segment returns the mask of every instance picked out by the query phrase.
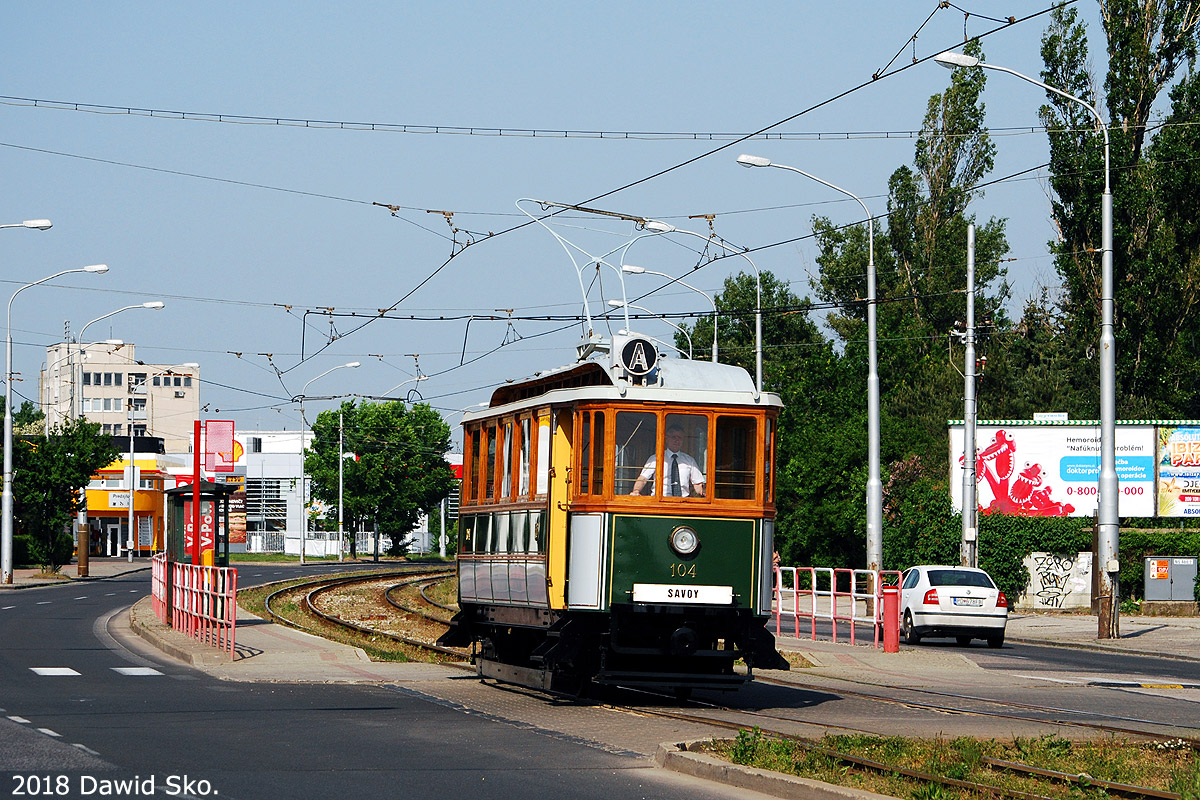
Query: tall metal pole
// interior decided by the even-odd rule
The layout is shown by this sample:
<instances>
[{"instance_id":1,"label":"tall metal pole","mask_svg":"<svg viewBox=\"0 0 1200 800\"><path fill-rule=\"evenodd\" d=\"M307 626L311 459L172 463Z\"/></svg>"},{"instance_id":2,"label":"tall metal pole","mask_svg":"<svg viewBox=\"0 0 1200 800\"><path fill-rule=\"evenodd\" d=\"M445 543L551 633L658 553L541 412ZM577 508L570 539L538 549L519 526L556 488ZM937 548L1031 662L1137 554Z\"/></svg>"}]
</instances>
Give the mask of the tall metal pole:
<instances>
[{"instance_id":1,"label":"tall metal pole","mask_svg":"<svg viewBox=\"0 0 1200 800\"><path fill-rule=\"evenodd\" d=\"M852 198L862 207L868 222L868 256L866 309L868 334L868 454L869 470L866 488L867 566L869 570L882 569L882 484L880 474L880 408L877 345L877 301L876 270L874 260L874 245L873 218L865 203L854 193L798 168L773 162L767 158L740 154L737 160L739 164L748 167L775 167L800 174Z\"/></svg>"},{"instance_id":2,"label":"tall metal pole","mask_svg":"<svg viewBox=\"0 0 1200 800\"><path fill-rule=\"evenodd\" d=\"M339 477L338 522L338 558L339 562L343 561L342 551L343 537L343 506L344 484L344 443L343 412L339 410L339 442L338 471Z\"/></svg>"},{"instance_id":3,"label":"tall metal pole","mask_svg":"<svg viewBox=\"0 0 1200 800\"><path fill-rule=\"evenodd\" d=\"M86 267L60 271L37 281L23 285L14 292L7 305L6 328L6 348L5 395L3 431L3 493L0 505L0 583L13 584L13 494L12 479L13 419L12 408L13 394L11 386L13 374L12 361L11 311L13 302L22 291L66 274L77 272L104 273L109 268L105 265L93 265ZM45 223L49 227L48 221L32 221Z\"/></svg>"},{"instance_id":4,"label":"tall metal pole","mask_svg":"<svg viewBox=\"0 0 1200 800\"><path fill-rule=\"evenodd\" d=\"M129 500L127 541L128 549L128 561L133 562L133 548L136 540L134 498L137 485L137 469L135 465L135 455L133 429L134 412L133 407L133 401L131 397L128 401L129 417L128 427L129 441L128 455L129 459Z\"/></svg>"},{"instance_id":5,"label":"tall metal pole","mask_svg":"<svg viewBox=\"0 0 1200 800\"><path fill-rule=\"evenodd\" d=\"M440 531L439 554L442 558L446 557L447 532L446 529L446 507L448 502L448 498L444 498L439 505L440 523Z\"/></svg>"},{"instance_id":6,"label":"tall metal pole","mask_svg":"<svg viewBox=\"0 0 1200 800\"><path fill-rule=\"evenodd\" d=\"M1102 317L1100 336L1100 381L1101 467L1098 485L1098 537L1096 564L1100 577L1100 605L1098 619L1098 639L1119 638L1119 522L1118 509L1119 481L1115 466L1115 430L1116 410L1113 257L1112 204L1109 129L1095 107L1082 99L1009 68L983 62L975 57L947 51L936 56L935 61L949 68L976 66L1007 73L1040 87L1046 91L1082 106L1093 116L1103 137L1104 157L1104 190L1102 196Z\"/></svg>"},{"instance_id":7,"label":"tall metal pole","mask_svg":"<svg viewBox=\"0 0 1200 800\"><path fill-rule=\"evenodd\" d=\"M976 374L974 301L975 303L975 227L972 222L967 229L967 287L964 386L964 465L962 501L962 541L960 553L960 562L963 566L978 567L978 541L976 487L977 483L976 466L976 425L977 413L975 387Z\"/></svg>"}]
</instances>

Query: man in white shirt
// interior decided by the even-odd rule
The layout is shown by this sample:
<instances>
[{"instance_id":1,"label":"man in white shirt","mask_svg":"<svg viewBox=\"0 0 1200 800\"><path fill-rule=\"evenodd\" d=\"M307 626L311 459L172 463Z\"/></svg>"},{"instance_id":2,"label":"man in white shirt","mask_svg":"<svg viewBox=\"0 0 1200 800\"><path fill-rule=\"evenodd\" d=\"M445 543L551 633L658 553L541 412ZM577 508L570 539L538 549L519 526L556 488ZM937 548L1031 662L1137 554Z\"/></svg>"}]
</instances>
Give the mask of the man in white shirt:
<instances>
[{"instance_id":1,"label":"man in white shirt","mask_svg":"<svg viewBox=\"0 0 1200 800\"><path fill-rule=\"evenodd\" d=\"M675 424L668 426L665 435L665 449L663 459L662 478L663 496L672 497L703 496L706 481L702 469L691 456L681 451L685 437L682 426ZM636 480L630 496L639 496L647 483L654 479L657 469L655 456L651 456Z\"/></svg>"}]
</instances>

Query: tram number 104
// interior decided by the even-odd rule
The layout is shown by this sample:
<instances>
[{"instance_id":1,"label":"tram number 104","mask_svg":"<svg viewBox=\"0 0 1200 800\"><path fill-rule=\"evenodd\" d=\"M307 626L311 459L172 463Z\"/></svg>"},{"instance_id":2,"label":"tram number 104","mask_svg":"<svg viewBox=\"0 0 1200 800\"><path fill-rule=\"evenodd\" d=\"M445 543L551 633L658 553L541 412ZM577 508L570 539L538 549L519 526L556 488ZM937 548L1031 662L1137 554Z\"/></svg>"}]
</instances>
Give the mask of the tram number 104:
<instances>
[{"instance_id":1,"label":"tram number 104","mask_svg":"<svg viewBox=\"0 0 1200 800\"><path fill-rule=\"evenodd\" d=\"M672 563L670 568L672 577L679 578L696 578L696 564Z\"/></svg>"}]
</instances>

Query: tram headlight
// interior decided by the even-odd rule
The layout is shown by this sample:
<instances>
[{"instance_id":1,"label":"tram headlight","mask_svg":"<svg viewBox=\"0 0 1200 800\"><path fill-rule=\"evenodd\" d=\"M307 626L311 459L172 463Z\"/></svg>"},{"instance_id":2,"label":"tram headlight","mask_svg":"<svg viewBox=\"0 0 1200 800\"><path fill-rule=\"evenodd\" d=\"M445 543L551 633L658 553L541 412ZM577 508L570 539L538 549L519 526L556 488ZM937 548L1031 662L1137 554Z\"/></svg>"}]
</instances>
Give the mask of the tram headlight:
<instances>
[{"instance_id":1,"label":"tram headlight","mask_svg":"<svg viewBox=\"0 0 1200 800\"><path fill-rule=\"evenodd\" d=\"M687 526L680 526L673 531L670 538L670 544L673 550L680 556L687 556L691 555L698 549L699 543L699 539L695 530Z\"/></svg>"}]
</instances>

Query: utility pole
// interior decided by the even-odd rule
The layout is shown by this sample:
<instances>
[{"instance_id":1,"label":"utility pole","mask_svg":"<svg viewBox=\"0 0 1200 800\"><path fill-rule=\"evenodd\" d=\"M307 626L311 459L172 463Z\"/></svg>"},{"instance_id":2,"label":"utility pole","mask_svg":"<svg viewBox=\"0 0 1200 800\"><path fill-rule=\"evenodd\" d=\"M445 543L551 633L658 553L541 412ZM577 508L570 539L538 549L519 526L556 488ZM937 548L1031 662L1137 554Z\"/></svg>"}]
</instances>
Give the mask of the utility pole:
<instances>
[{"instance_id":1,"label":"utility pole","mask_svg":"<svg viewBox=\"0 0 1200 800\"><path fill-rule=\"evenodd\" d=\"M343 413L339 410L339 452L338 461L339 471L338 530L338 561L342 563L343 559L342 551L344 538L343 525L344 463L344 440Z\"/></svg>"},{"instance_id":2,"label":"utility pole","mask_svg":"<svg viewBox=\"0 0 1200 800\"><path fill-rule=\"evenodd\" d=\"M961 566L978 567L978 540L976 488L977 484L976 419L977 412L975 390L976 369L974 303L975 297L975 227L973 223L967 226L967 280L965 345L964 396L964 462L962 504L962 539L960 551Z\"/></svg>"}]
</instances>

